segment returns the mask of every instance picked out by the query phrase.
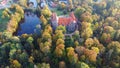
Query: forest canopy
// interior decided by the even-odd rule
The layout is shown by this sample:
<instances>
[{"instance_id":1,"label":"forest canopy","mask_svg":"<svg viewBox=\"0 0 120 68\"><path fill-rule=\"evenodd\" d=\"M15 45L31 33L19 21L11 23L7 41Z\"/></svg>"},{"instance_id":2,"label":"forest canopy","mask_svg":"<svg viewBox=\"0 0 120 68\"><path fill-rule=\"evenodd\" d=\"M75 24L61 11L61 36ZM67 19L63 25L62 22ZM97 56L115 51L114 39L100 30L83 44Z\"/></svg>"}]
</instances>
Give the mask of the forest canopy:
<instances>
[{"instance_id":1,"label":"forest canopy","mask_svg":"<svg viewBox=\"0 0 120 68\"><path fill-rule=\"evenodd\" d=\"M35 11L30 11L35 14L39 13L38 17L42 23L41 26L40 34L34 34L36 33L30 34L23 34L19 36L14 35L14 32L16 32L21 20L24 19L25 9L30 9L29 4L28 6L29 1L25 0L25 1L21 0L16 4L10 6L12 7L4 9L2 13L2 18L5 19L10 19L7 25L7 29L5 31L1 32L0 33L0 68L52 68L120 68L120 1L118 0L68 0L67 3L63 3L65 2L59 3L63 0L45 0L46 3L52 2L53 6L51 6L47 4L43 7L38 6ZM51 18L52 18L52 13L55 13L55 11L57 15L62 14L60 16L56 17L55 23L58 18L59 17L63 17L63 16L67 17L69 13L73 12L76 18L77 23L76 24L76 28L74 32L70 32L67 30L68 26L60 25L55 28L57 29L53 29ZM39 4L43 2L41 0L36 2Z\"/></svg>"}]
</instances>

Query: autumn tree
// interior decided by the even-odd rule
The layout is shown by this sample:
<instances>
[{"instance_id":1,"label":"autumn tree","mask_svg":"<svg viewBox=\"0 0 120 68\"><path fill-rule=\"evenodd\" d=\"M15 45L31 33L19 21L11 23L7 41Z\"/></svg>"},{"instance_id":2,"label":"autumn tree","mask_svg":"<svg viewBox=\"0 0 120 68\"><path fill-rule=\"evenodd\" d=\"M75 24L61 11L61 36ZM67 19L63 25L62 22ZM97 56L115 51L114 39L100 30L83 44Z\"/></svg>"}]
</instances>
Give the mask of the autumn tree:
<instances>
[{"instance_id":1,"label":"autumn tree","mask_svg":"<svg viewBox=\"0 0 120 68\"><path fill-rule=\"evenodd\" d=\"M86 28L91 27L91 23L86 22L82 22L81 25L81 30L88 29Z\"/></svg>"},{"instance_id":2,"label":"autumn tree","mask_svg":"<svg viewBox=\"0 0 120 68\"><path fill-rule=\"evenodd\" d=\"M29 62L33 63L34 57L32 56L30 56L28 60Z\"/></svg>"},{"instance_id":3,"label":"autumn tree","mask_svg":"<svg viewBox=\"0 0 120 68\"><path fill-rule=\"evenodd\" d=\"M45 27L46 26L48 22L44 16L45 15L41 15L40 18L40 19L42 23L42 27Z\"/></svg>"},{"instance_id":4,"label":"autumn tree","mask_svg":"<svg viewBox=\"0 0 120 68\"><path fill-rule=\"evenodd\" d=\"M0 35L1 40L3 43L9 40L12 36L13 35L9 32L5 32L7 31L3 32L2 31L1 37Z\"/></svg>"},{"instance_id":5,"label":"autumn tree","mask_svg":"<svg viewBox=\"0 0 120 68\"><path fill-rule=\"evenodd\" d=\"M75 41L74 43L75 47L80 45L78 41Z\"/></svg>"},{"instance_id":6,"label":"autumn tree","mask_svg":"<svg viewBox=\"0 0 120 68\"><path fill-rule=\"evenodd\" d=\"M73 64L77 63L78 59L78 55L74 52L74 48L70 47L68 47L67 50L67 55L69 62Z\"/></svg>"},{"instance_id":7,"label":"autumn tree","mask_svg":"<svg viewBox=\"0 0 120 68\"><path fill-rule=\"evenodd\" d=\"M119 56L120 53L120 43L118 41L112 41L111 43L108 44L108 46L107 46L107 55L108 57L106 57L106 61L110 61L108 62L110 67L115 67L115 68L119 68L120 66L119 64L120 63L119 59L120 59L118 56ZM110 63L112 63L110 64ZM111 65L112 64L112 65Z\"/></svg>"},{"instance_id":8,"label":"autumn tree","mask_svg":"<svg viewBox=\"0 0 120 68\"><path fill-rule=\"evenodd\" d=\"M92 23L93 21L92 16L90 12L86 11L85 13L81 14L80 19L82 22L87 22Z\"/></svg>"},{"instance_id":9,"label":"autumn tree","mask_svg":"<svg viewBox=\"0 0 120 68\"><path fill-rule=\"evenodd\" d=\"M21 16L21 18L24 18L24 11L22 7L16 4L15 3L14 7L17 13L18 12Z\"/></svg>"},{"instance_id":10,"label":"autumn tree","mask_svg":"<svg viewBox=\"0 0 120 68\"><path fill-rule=\"evenodd\" d=\"M101 42L105 44L106 43L107 43L111 42L111 38L110 34L104 33L103 33L100 39Z\"/></svg>"},{"instance_id":11,"label":"autumn tree","mask_svg":"<svg viewBox=\"0 0 120 68\"><path fill-rule=\"evenodd\" d=\"M57 57L61 57L65 55L65 45L63 44L58 44L55 49L55 54Z\"/></svg>"},{"instance_id":12,"label":"autumn tree","mask_svg":"<svg viewBox=\"0 0 120 68\"><path fill-rule=\"evenodd\" d=\"M62 39L58 39L56 43L56 45L63 44L66 42Z\"/></svg>"},{"instance_id":13,"label":"autumn tree","mask_svg":"<svg viewBox=\"0 0 120 68\"><path fill-rule=\"evenodd\" d=\"M115 31L113 27L109 26L105 26L104 28L104 32L111 35L111 38L115 37L114 36Z\"/></svg>"},{"instance_id":14,"label":"autumn tree","mask_svg":"<svg viewBox=\"0 0 120 68\"><path fill-rule=\"evenodd\" d=\"M64 35L62 30L57 30L56 29L55 34L53 38L56 42L58 38L59 39L61 39L59 38L64 39Z\"/></svg>"},{"instance_id":15,"label":"autumn tree","mask_svg":"<svg viewBox=\"0 0 120 68\"><path fill-rule=\"evenodd\" d=\"M64 26L58 26L55 33L55 37L54 37L56 42L55 55L60 58L61 56L62 58L65 54L65 47L64 42L65 44L64 38L64 34L62 34L66 32L66 30Z\"/></svg>"},{"instance_id":16,"label":"autumn tree","mask_svg":"<svg viewBox=\"0 0 120 68\"><path fill-rule=\"evenodd\" d=\"M66 27L61 25L59 25L56 30L62 30L63 33L66 33Z\"/></svg>"},{"instance_id":17,"label":"autumn tree","mask_svg":"<svg viewBox=\"0 0 120 68\"><path fill-rule=\"evenodd\" d=\"M89 65L83 62L79 62L81 61L77 62L75 66L77 66L74 68L90 68Z\"/></svg>"},{"instance_id":18,"label":"autumn tree","mask_svg":"<svg viewBox=\"0 0 120 68\"><path fill-rule=\"evenodd\" d=\"M59 68L66 68L66 63L64 61L60 61L59 64Z\"/></svg>"},{"instance_id":19,"label":"autumn tree","mask_svg":"<svg viewBox=\"0 0 120 68\"><path fill-rule=\"evenodd\" d=\"M59 8L57 9L65 9L66 8L66 4L65 3L61 3L60 5L59 3Z\"/></svg>"},{"instance_id":20,"label":"autumn tree","mask_svg":"<svg viewBox=\"0 0 120 68\"><path fill-rule=\"evenodd\" d=\"M21 65L18 60L13 60L12 65L13 68L21 68Z\"/></svg>"},{"instance_id":21,"label":"autumn tree","mask_svg":"<svg viewBox=\"0 0 120 68\"><path fill-rule=\"evenodd\" d=\"M73 9L73 1L72 0L68 0L69 2L69 6L70 10Z\"/></svg>"},{"instance_id":22,"label":"autumn tree","mask_svg":"<svg viewBox=\"0 0 120 68\"><path fill-rule=\"evenodd\" d=\"M44 31L46 31L50 33L51 35L53 31L51 25L48 24L48 26L47 24Z\"/></svg>"},{"instance_id":23,"label":"autumn tree","mask_svg":"<svg viewBox=\"0 0 120 68\"><path fill-rule=\"evenodd\" d=\"M84 30L83 31L81 34L81 36L85 39L86 39L92 36L93 34L93 32L91 28L88 28Z\"/></svg>"},{"instance_id":24,"label":"autumn tree","mask_svg":"<svg viewBox=\"0 0 120 68\"><path fill-rule=\"evenodd\" d=\"M97 52L96 52L93 50L85 49L84 53L87 59L91 62L95 63L96 62Z\"/></svg>"},{"instance_id":25,"label":"autumn tree","mask_svg":"<svg viewBox=\"0 0 120 68\"><path fill-rule=\"evenodd\" d=\"M49 19L49 18L52 14L52 13L48 7L47 5L41 10L41 14L44 15L47 20Z\"/></svg>"},{"instance_id":26,"label":"autumn tree","mask_svg":"<svg viewBox=\"0 0 120 68\"><path fill-rule=\"evenodd\" d=\"M85 42L85 46L88 48L90 48L94 43L93 39L92 38L88 38Z\"/></svg>"},{"instance_id":27,"label":"autumn tree","mask_svg":"<svg viewBox=\"0 0 120 68\"><path fill-rule=\"evenodd\" d=\"M97 47L92 47L91 49L94 51L98 54L99 54L99 48Z\"/></svg>"},{"instance_id":28,"label":"autumn tree","mask_svg":"<svg viewBox=\"0 0 120 68\"><path fill-rule=\"evenodd\" d=\"M7 18L5 17L10 18L10 10L6 8L2 13L2 18Z\"/></svg>"},{"instance_id":29,"label":"autumn tree","mask_svg":"<svg viewBox=\"0 0 120 68\"><path fill-rule=\"evenodd\" d=\"M24 12L22 8L23 7L18 6L20 5L15 4L13 5L12 6L12 7L10 11L9 10L9 9L4 10L10 13L8 14L12 14L10 16L11 17L9 22L7 26L7 29L5 29L9 32L14 33L16 30L18 26L18 24L20 21L20 20L24 18ZM5 12L4 12L5 14L7 13ZM14 9L14 12L13 11ZM12 13L12 12L13 12L13 13Z\"/></svg>"},{"instance_id":30,"label":"autumn tree","mask_svg":"<svg viewBox=\"0 0 120 68\"><path fill-rule=\"evenodd\" d=\"M40 49L45 55L45 56L49 54L50 52L50 47L51 45L50 44L52 43L46 42L44 43L39 44Z\"/></svg>"},{"instance_id":31,"label":"autumn tree","mask_svg":"<svg viewBox=\"0 0 120 68\"><path fill-rule=\"evenodd\" d=\"M19 0L19 4L24 7L27 7L27 0Z\"/></svg>"},{"instance_id":32,"label":"autumn tree","mask_svg":"<svg viewBox=\"0 0 120 68\"><path fill-rule=\"evenodd\" d=\"M84 53L85 47L81 46L77 46L76 45L75 50L79 57L83 55Z\"/></svg>"},{"instance_id":33,"label":"autumn tree","mask_svg":"<svg viewBox=\"0 0 120 68\"><path fill-rule=\"evenodd\" d=\"M39 47L41 51L46 55L44 56L48 56L49 53L50 55L51 50L50 52L51 48L52 43L51 45L52 41L52 35L51 37L52 33L52 27L51 29L50 25L45 26L45 29L43 31L42 38L39 38L38 41Z\"/></svg>"},{"instance_id":34,"label":"autumn tree","mask_svg":"<svg viewBox=\"0 0 120 68\"><path fill-rule=\"evenodd\" d=\"M117 30L115 34L114 39L119 41L120 43L120 30Z\"/></svg>"},{"instance_id":35,"label":"autumn tree","mask_svg":"<svg viewBox=\"0 0 120 68\"><path fill-rule=\"evenodd\" d=\"M82 22L81 25L82 26L79 31L80 31L81 35L82 38L86 39L92 36L93 34L93 30L91 28L91 23L86 22Z\"/></svg>"},{"instance_id":36,"label":"autumn tree","mask_svg":"<svg viewBox=\"0 0 120 68\"><path fill-rule=\"evenodd\" d=\"M44 32L43 32L42 36L42 40L45 41L47 41L52 38L51 35L52 34L48 34L50 33L46 31Z\"/></svg>"}]
</instances>

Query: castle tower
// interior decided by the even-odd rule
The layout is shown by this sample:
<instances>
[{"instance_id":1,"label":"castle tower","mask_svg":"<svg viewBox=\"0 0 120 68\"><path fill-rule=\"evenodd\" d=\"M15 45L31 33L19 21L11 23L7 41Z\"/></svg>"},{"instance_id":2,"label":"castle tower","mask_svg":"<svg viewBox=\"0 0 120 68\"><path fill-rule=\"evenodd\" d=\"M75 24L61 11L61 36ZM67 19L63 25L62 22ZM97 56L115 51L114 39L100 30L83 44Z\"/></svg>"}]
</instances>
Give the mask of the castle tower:
<instances>
[{"instance_id":1,"label":"castle tower","mask_svg":"<svg viewBox=\"0 0 120 68\"><path fill-rule=\"evenodd\" d=\"M51 20L52 23L51 23L54 30L57 28L58 24L58 18L56 13L52 13Z\"/></svg>"}]
</instances>

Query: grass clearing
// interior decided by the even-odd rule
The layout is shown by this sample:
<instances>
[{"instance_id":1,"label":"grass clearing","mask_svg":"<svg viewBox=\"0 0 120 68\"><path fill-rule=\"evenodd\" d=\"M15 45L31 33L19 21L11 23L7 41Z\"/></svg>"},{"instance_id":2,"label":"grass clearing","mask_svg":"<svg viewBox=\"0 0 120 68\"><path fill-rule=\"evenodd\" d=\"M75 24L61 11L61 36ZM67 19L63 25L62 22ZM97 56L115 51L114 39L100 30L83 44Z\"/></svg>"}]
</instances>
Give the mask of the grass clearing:
<instances>
[{"instance_id":1,"label":"grass clearing","mask_svg":"<svg viewBox=\"0 0 120 68\"><path fill-rule=\"evenodd\" d=\"M8 18L4 18L3 20L2 15L2 13L4 9L1 9L0 12L0 32L4 32L2 31L6 30L6 27L9 20Z\"/></svg>"},{"instance_id":2,"label":"grass clearing","mask_svg":"<svg viewBox=\"0 0 120 68\"><path fill-rule=\"evenodd\" d=\"M68 11L67 14L64 14L63 11L64 10L59 10L56 8L52 8L52 11L57 13L58 16L62 15L68 15L69 13Z\"/></svg>"}]
</instances>

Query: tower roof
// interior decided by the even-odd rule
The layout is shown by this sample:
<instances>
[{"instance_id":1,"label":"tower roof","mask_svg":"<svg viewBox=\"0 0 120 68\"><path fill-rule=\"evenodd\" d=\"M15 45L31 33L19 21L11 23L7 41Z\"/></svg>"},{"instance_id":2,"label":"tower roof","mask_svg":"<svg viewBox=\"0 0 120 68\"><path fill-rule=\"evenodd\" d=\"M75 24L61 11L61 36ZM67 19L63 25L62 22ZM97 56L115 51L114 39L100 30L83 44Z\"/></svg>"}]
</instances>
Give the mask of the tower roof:
<instances>
[{"instance_id":1,"label":"tower roof","mask_svg":"<svg viewBox=\"0 0 120 68\"><path fill-rule=\"evenodd\" d=\"M70 17L59 17L58 20L58 24L61 25L67 26L68 25L71 23L76 23L77 20L76 19L73 12L71 12L69 16Z\"/></svg>"},{"instance_id":2,"label":"tower roof","mask_svg":"<svg viewBox=\"0 0 120 68\"><path fill-rule=\"evenodd\" d=\"M57 14L56 13L52 13L51 20L51 21L55 21L56 20L58 24L58 25L62 25L66 26L70 24L71 23L76 23L77 20L76 17L75 17L73 12L71 12L68 17L62 16L63 17L58 17L57 19Z\"/></svg>"}]
</instances>

